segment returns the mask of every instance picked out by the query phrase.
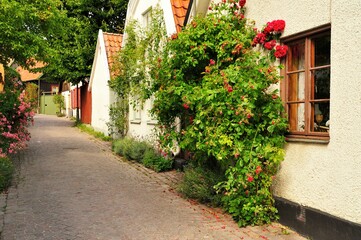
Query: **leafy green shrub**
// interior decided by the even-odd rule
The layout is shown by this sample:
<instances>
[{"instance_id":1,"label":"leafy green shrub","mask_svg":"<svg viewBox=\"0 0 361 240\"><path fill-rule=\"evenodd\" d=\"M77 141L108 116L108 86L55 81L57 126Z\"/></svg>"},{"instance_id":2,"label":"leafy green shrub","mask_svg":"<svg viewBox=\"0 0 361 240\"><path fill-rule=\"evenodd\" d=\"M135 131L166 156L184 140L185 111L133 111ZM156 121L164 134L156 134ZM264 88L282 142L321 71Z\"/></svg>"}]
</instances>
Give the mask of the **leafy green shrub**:
<instances>
[{"instance_id":1,"label":"leafy green shrub","mask_svg":"<svg viewBox=\"0 0 361 240\"><path fill-rule=\"evenodd\" d=\"M135 160L139 162L142 160L147 149L151 148L151 146L145 141L140 141L132 138L126 137L113 142L113 151L118 154L121 155L130 160Z\"/></svg>"},{"instance_id":2,"label":"leafy green shrub","mask_svg":"<svg viewBox=\"0 0 361 240\"><path fill-rule=\"evenodd\" d=\"M141 162L147 149L151 148L150 147L150 146L147 142L143 141L139 141L135 140L127 149L126 153L125 151L125 156L130 159L133 160L137 160L135 161Z\"/></svg>"},{"instance_id":3,"label":"leafy green shrub","mask_svg":"<svg viewBox=\"0 0 361 240\"><path fill-rule=\"evenodd\" d=\"M165 171L168 170L172 169L173 161L172 159L167 159L158 154L153 148L149 148L145 151L144 156L142 162L145 167L150 168L157 172Z\"/></svg>"},{"instance_id":4,"label":"leafy green shrub","mask_svg":"<svg viewBox=\"0 0 361 240\"><path fill-rule=\"evenodd\" d=\"M53 100L54 104L56 104L58 108L57 116L60 117L62 117L63 116L61 112L61 111L66 108L65 107L64 96L60 94L57 94L53 96Z\"/></svg>"},{"instance_id":5,"label":"leafy green shrub","mask_svg":"<svg viewBox=\"0 0 361 240\"><path fill-rule=\"evenodd\" d=\"M159 125L158 137L162 149L168 149L176 143L183 150L191 152L192 160L207 159L216 159L223 168L228 168L225 172L226 179L216 185L218 191L223 194L222 201L225 208L241 226L267 223L278 218L270 186L284 156L285 133L288 126L282 101L274 85L280 82L279 70L284 66L275 63L276 58L283 58L287 52L287 46L281 45L277 42L286 24L282 19L269 22L261 29L256 29L254 21L245 18L245 1L226 0L219 3L212 3L211 9L205 17L196 17L181 32L173 35L165 45L163 54L159 55L158 61L149 71L154 81L150 86L155 99L151 112L155 117ZM179 120L181 124L173 124Z\"/></svg>"},{"instance_id":6,"label":"leafy green shrub","mask_svg":"<svg viewBox=\"0 0 361 240\"><path fill-rule=\"evenodd\" d=\"M185 172L184 177L176 189L183 195L188 198L195 199L202 203L209 203L214 206L221 206L221 200L222 196L217 193L214 186L225 179L224 174L219 171L208 168L204 166L194 166L190 165L185 168Z\"/></svg>"},{"instance_id":7,"label":"leafy green shrub","mask_svg":"<svg viewBox=\"0 0 361 240\"><path fill-rule=\"evenodd\" d=\"M0 157L0 191L2 191L8 187L10 185L12 177L14 171L14 167L13 164L9 158L5 157Z\"/></svg>"},{"instance_id":8,"label":"leafy green shrub","mask_svg":"<svg viewBox=\"0 0 361 240\"><path fill-rule=\"evenodd\" d=\"M132 139L125 137L126 138L119 139L113 142L112 147L113 151L117 154L123 156L125 156L126 151L128 151L127 149L131 148L129 147L132 143Z\"/></svg>"}]
</instances>

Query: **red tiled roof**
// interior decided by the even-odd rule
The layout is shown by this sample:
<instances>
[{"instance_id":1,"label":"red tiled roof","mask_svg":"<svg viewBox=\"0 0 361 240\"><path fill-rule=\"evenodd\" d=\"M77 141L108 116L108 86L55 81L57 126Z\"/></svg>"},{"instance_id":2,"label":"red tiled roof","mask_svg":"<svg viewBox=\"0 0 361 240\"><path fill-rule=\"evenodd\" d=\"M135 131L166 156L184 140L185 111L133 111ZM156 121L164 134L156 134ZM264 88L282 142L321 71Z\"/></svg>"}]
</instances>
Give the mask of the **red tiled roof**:
<instances>
[{"instance_id":1,"label":"red tiled roof","mask_svg":"<svg viewBox=\"0 0 361 240\"><path fill-rule=\"evenodd\" d=\"M105 48L107 56L108 61L109 69L112 69L112 66L117 53L118 53L121 48L122 44L122 38L123 38L122 34L118 34L112 33L103 32L103 36L105 45Z\"/></svg>"},{"instance_id":2,"label":"red tiled roof","mask_svg":"<svg viewBox=\"0 0 361 240\"><path fill-rule=\"evenodd\" d=\"M182 29L185 19L190 0L171 0L171 2L174 18L177 31L178 32L180 32Z\"/></svg>"},{"instance_id":3,"label":"red tiled roof","mask_svg":"<svg viewBox=\"0 0 361 240\"><path fill-rule=\"evenodd\" d=\"M40 72L37 72L35 73L23 68L23 67L20 66L16 68L17 71L20 75L21 80L24 82L35 80L39 79L42 75L44 73ZM40 68L45 66L46 65L42 62L35 62L35 65L29 68L31 69Z\"/></svg>"}]
</instances>

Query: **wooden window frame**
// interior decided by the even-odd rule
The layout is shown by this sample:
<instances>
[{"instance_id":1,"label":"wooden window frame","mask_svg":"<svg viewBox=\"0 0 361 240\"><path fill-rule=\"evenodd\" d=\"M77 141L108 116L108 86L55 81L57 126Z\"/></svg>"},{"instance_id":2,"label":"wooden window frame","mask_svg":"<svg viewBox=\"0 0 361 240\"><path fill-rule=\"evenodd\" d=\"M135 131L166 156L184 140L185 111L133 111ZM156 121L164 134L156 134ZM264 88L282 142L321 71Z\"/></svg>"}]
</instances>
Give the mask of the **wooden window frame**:
<instances>
[{"instance_id":1,"label":"wooden window frame","mask_svg":"<svg viewBox=\"0 0 361 240\"><path fill-rule=\"evenodd\" d=\"M281 62L285 66L281 73L284 78L281 84L281 94L287 114L289 114L289 108L290 104L295 104L300 103L304 104L304 118L305 124L304 131L291 131L286 135L288 141L301 140L320 142L328 142L330 138L329 136L329 132L321 132L311 131L314 127L314 121L310 119L314 117L314 108L312 104L330 102L330 99L314 99L314 85L315 81L313 76L312 71L322 69L331 69L331 64L315 67L314 60L314 44L313 39L323 36L331 35L331 28L330 23L321 27L297 34L281 39L283 43L288 44L299 42L303 42L305 44L304 69L300 69L295 71L288 71L289 61L293 60L287 57ZM304 72L305 76L305 86L304 99L294 101L289 99L289 95L290 85L288 81L289 79L288 75L300 73L300 72ZM288 51L292 51L290 47Z\"/></svg>"}]
</instances>

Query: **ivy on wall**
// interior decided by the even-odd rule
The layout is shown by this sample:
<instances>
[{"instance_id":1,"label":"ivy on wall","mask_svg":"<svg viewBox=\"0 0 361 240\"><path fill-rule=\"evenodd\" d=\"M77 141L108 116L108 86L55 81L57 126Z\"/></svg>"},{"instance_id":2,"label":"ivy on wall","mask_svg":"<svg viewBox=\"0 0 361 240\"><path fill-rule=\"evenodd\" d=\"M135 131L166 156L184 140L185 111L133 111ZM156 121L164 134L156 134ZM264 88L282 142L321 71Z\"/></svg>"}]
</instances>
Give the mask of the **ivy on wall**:
<instances>
[{"instance_id":1,"label":"ivy on wall","mask_svg":"<svg viewBox=\"0 0 361 240\"><path fill-rule=\"evenodd\" d=\"M129 105L134 108L138 105L143 105L145 100L149 99L152 93L149 89L152 84L150 75L150 71L157 61L157 57L162 50L164 46L166 35L165 27L162 10L158 7L151 10L151 20L148 26L141 27L136 20L132 20L126 27L125 39L126 43L120 52L113 69L116 75L109 83L110 86L116 94L117 98L117 102L110 107L110 121L108 124L111 133L117 133L121 136L125 136L128 129L128 121Z\"/></svg>"}]
</instances>

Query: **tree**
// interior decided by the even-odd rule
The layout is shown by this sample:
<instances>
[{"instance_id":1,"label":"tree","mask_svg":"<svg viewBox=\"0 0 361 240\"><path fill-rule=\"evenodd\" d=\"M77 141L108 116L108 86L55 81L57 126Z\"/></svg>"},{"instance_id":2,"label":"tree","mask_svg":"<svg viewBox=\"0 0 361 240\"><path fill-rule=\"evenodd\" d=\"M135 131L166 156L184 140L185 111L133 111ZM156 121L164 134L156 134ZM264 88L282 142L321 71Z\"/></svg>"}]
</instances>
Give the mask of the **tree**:
<instances>
[{"instance_id":1,"label":"tree","mask_svg":"<svg viewBox=\"0 0 361 240\"><path fill-rule=\"evenodd\" d=\"M28 59L42 59L48 52L49 44L47 40L50 36L56 34L59 30L58 23L67 17L62 9L62 2L59 0L45 0L41 1L25 0L0 0L0 32L3 34L0 34L0 63L6 65L11 59L15 59L19 65L25 66L31 64Z\"/></svg>"},{"instance_id":2,"label":"tree","mask_svg":"<svg viewBox=\"0 0 361 240\"><path fill-rule=\"evenodd\" d=\"M66 30L59 35L52 37L49 41L52 47L51 52L45 59L48 65L43 71L47 76L60 81L65 80L76 84L83 80L90 75L91 68L99 29L111 32L118 32L123 30L126 13L126 9L128 0L63 0L63 8L66 12L68 18L66 22L59 23L61 28Z\"/></svg>"}]
</instances>

